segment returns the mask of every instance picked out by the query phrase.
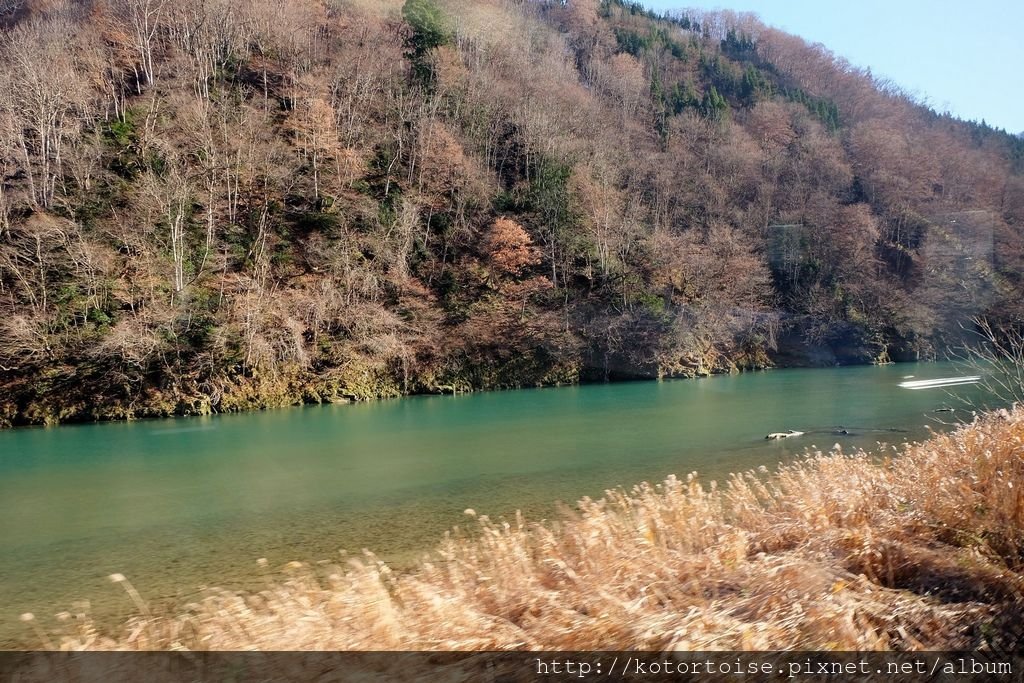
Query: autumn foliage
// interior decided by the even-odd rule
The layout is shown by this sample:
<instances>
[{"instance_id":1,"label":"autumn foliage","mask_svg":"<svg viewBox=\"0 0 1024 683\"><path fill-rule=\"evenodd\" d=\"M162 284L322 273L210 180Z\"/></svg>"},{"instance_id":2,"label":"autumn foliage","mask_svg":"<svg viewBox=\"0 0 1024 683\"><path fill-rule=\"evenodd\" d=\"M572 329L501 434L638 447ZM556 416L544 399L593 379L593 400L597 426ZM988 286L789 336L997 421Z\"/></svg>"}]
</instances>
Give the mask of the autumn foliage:
<instances>
[{"instance_id":1,"label":"autumn foliage","mask_svg":"<svg viewBox=\"0 0 1024 683\"><path fill-rule=\"evenodd\" d=\"M782 363L808 364L935 357L959 342L961 322L983 315L1007 323L1022 315L1024 142L1000 130L937 113L824 50L731 11L657 15L620 0L428 0L390 1L49 0L0 4L0 425L212 412L305 402L632 377L686 376Z\"/></svg>"},{"instance_id":2,"label":"autumn foliage","mask_svg":"<svg viewBox=\"0 0 1024 683\"><path fill-rule=\"evenodd\" d=\"M529 233L519 224L509 218L499 218L494 222L485 238L483 246L489 257L489 262L500 276L519 276L529 267L538 265L542 260L538 249L533 246Z\"/></svg>"}]
</instances>

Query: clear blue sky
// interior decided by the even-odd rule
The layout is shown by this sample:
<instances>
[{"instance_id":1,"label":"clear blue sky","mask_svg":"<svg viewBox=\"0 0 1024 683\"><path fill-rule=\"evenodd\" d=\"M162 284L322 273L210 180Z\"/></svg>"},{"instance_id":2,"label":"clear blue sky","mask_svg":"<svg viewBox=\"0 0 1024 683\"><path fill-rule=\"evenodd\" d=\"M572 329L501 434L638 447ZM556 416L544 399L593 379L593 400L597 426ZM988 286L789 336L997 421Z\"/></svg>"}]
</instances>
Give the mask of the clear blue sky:
<instances>
[{"instance_id":1,"label":"clear blue sky","mask_svg":"<svg viewBox=\"0 0 1024 683\"><path fill-rule=\"evenodd\" d=\"M819 42L857 66L870 67L874 75L884 77L922 98L938 111L948 111L961 118L982 120L1013 133L1024 132L1024 0L973 0L969 2L946 0L667 0L643 0L650 7L659 11L689 7L754 12L766 23L813 42Z\"/></svg>"}]
</instances>

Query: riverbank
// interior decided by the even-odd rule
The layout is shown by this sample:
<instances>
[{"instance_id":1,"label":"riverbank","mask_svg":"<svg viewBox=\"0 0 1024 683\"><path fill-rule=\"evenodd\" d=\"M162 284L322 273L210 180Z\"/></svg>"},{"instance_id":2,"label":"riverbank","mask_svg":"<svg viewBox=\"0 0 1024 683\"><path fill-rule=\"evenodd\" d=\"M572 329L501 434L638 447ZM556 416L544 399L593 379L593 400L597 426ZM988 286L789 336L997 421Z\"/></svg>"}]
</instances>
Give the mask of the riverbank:
<instances>
[{"instance_id":1,"label":"riverbank","mask_svg":"<svg viewBox=\"0 0 1024 683\"><path fill-rule=\"evenodd\" d=\"M386 363L353 364L321 374L295 369L268 376L222 375L213 378L181 377L171 381L150 384L110 385L104 372L94 376L89 371L73 367L55 368L42 377L11 379L0 383L0 429L21 426L106 422L165 417L184 417L239 413L304 405L359 402L413 396L576 384L580 382L579 369L572 365L533 366L527 359L511 367L476 368L471 371L433 370L414 373L397 372Z\"/></svg>"},{"instance_id":2,"label":"riverbank","mask_svg":"<svg viewBox=\"0 0 1024 683\"><path fill-rule=\"evenodd\" d=\"M48 643L66 649L492 649L523 648L557 650L670 649L963 649L1020 647L1024 581L1024 410L993 415L882 459L866 453L816 453L769 476L753 472L732 477L725 486L703 485L697 477L607 494L603 500L585 500L558 524L533 525L520 518L500 523L467 511L475 532L447 537L430 563L400 574L371 556L333 570L295 564L257 593L218 591L174 614L136 616L111 634L101 634L87 617L70 617L68 630Z\"/></svg>"},{"instance_id":3,"label":"riverbank","mask_svg":"<svg viewBox=\"0 0 1024 683\"><path fill-rule=\"evenodd\" d=\"M833 355L791 353L773 358L760 352L730 357L719 355L661 366L616 365L597 367L578 358L563 362L544 361L529 355L500 364L433 367L399 371L385 363L355 363L320 374L297 370L271 376L225 375L216 378L182 377L170 383L113 385L107 373L73 366L53 368L40 377L0 377L0 429L24 426L47 426L93 422L111 422L164 417L185 417L240 413L305 405L360 402L424 395L454 394L627 381L659 381L665 379L688 379L756 370L807 368L878 364L872 356L847 356L842 363Z\"/></svg>"}]
</instances>

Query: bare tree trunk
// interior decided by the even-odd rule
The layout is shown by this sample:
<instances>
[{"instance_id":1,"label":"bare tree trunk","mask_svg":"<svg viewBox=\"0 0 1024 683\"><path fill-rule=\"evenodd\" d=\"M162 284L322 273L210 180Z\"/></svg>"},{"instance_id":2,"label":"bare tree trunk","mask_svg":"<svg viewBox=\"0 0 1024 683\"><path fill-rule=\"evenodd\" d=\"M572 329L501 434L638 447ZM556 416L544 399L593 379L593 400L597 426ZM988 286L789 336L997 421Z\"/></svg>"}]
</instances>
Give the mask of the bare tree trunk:
<instances>
[{"instance_id":1,"label":"bare tree trunk","mask_svg":"<svg viewBox=\"0 0 1024 683\"><path fill-rule=\"evenodd\" d=\"M120 0L117 7L118 11L131 27L133 32L133 38L138 55L141 72L136 71L137 89L140 95L143 85L152 85L155 81L154 51L157 33L167 0Z\"/></svg>"}]
</instances>

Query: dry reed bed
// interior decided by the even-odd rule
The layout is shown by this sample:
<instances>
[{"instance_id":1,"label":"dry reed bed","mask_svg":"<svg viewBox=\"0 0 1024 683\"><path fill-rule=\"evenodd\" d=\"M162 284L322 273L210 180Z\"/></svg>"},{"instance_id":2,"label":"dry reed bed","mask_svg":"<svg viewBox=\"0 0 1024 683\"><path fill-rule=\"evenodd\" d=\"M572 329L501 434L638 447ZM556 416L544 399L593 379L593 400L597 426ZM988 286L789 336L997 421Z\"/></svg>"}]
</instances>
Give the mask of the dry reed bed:
<instances>
[{"instance_id":1,"label":"dry reed bed","mask_svg":"<svg viewBox=\"0 0 1024 683\"><path fill-rule=\"evenodd\" d=\"M1024 410L988 416L956 431L904 449L901 456L883 459L864 453L814 453L768 477L764 471L733 476L724 486L702 485L695 476L608 493L603 500L585 500L559 524L541 525L478 518L478 533L449 535L433 557L416 570L398 575L371 556L329 573L293 564L281 579L255 595L216 591L177 614L156 617L143 611L114 635L102 635L88 619L71 619L68 631L52 644L62 649L550 649L950 649L1019 646L1024 582Z\"/></svg>"}]
</instances>

